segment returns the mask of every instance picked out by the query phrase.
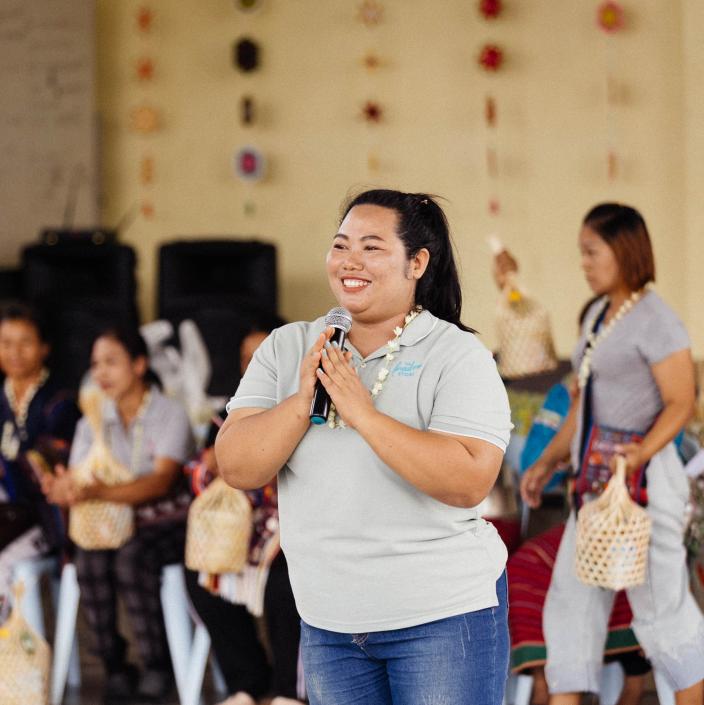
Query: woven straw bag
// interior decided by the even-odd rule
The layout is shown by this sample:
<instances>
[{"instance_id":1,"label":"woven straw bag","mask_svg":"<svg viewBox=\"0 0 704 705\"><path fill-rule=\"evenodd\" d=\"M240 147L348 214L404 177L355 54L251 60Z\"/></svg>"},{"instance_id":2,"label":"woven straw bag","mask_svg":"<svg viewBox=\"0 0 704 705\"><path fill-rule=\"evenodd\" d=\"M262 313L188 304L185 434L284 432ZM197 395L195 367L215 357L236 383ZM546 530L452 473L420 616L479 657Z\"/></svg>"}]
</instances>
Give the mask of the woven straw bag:
<instances>
[{"instance_id":1,"label":"woven straw bag","mask_svg":"<svg viewBox=\"0 0 704 705\"><path fill-rule=\"evenodd\" d=\"M551 331L548 313L537 301L521 292L510 279L499 300L496 318L496 328L498 341L499 363L499 372L503 378L516 378L543 373L553 370L558 366Z\"/></svg>"},{"instance_id":2,"label":"woven straw bag","mask_svg":"<svg viewBox=\"0 0 704 705\"><path fill-rule=\"evenodd\" d=\"M31 628L22 615L20 605L24 589L21 583L14 590L15 598L12 613L4 625L0 626L0 682L0 704L5 705L46 705L48 696L48 684L51 658L50 649L46 641Z\"/></svg>"},{"instance_id":3,"label":"woven straw bag","mask_svg":"<svg viewBox=\"0 0 704 705\"><path fill-rule=\"evenodd\" d=\"M253 523L251 503L244 492L230 487L221 478L217 478L191 503L188 518L185 559L186 566L192 570L214 574L238 572L244 568L248 555Z\"/></svg>"},{"instance_id":4,"label":"woven straw bag","mask_svg":"<svg viewBox=\"0 0 704 705\"><path fill-rule=\"evenodd\" d=\"M129 505L99 500L87 500L71 507L69 517L69 536L79 547L89 550L117 549L126 543L134 534L134 509ZM94 390L81 394L81 407L93 430L94 440L88 455L82 462L72 469L72 477L78 486L85 486L93 483L96 479L108 485L120 484L134 479L132 473L115 459L105 442L102 427L102 396Z\"/></svg>"},{"instance_id":5,"label":"woven straw bag","mask_svg":"<svg viewBox=\"0 0 704 705\"><path fill-rule=\"evenodd\" d=\"M641 584L645 581L651 522L647 512L630 498L625 482L625 458L617 456L617 470L603 494L595 500L584 504L578 514L576 540L576 574L583 583L617 591Z\"/></svg>"}]
</instances>

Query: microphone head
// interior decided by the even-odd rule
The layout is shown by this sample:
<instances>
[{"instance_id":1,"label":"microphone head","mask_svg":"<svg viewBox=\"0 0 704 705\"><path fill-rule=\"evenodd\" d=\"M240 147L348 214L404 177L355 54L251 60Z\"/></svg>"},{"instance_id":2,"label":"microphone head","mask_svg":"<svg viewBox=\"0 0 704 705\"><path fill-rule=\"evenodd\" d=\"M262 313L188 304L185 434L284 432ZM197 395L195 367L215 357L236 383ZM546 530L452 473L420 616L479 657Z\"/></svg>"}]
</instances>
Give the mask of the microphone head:
<instances>
[{"instance_id":1,"label":"microphone head","mask_svg":"<svg viewBox=\"0 0 704 705\"><path fill-rule=\"evenodd\" d=\"M329 311L325 318L325 325L334 327L342 330L346 333L348 333L351 327L352 323L351 315L348 310L342 307L335 307Z\"/></svg>"}]
</instances>

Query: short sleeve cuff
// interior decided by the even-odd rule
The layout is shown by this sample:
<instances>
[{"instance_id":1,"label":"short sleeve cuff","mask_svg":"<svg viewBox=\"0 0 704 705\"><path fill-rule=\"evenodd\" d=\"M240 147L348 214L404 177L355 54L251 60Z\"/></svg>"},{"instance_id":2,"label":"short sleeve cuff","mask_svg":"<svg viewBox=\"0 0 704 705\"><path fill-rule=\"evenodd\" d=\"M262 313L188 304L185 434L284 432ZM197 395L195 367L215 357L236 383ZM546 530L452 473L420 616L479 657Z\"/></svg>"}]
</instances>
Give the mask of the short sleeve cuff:
<instances>
[{"instance_id":1,"label":"short sleeve cuff","mask_svg":"<svg viewBox=\"0 0 704 705\"><path fill-rule=\"evenodd\" d=\"M255 408L270 409L277 405L277 400L269 397L254 395L247 396L233 396L225 407L228 414L234 409L249 408Z\"/></svg>"},{"instance_id":2,"label":"short sleeve cuff","mask_svg":"<svg viewBox=\"0 0 704 705\"><path fill-rule=\"evenodd\" d=\"M465 437L476 438L490 443L496 446L501 450L505 452L510 436L511 424L501 435L497 435L496 429L484 429L460 425L449 423L441 419L433 419L427 430L451 434Z\"/></svg>"}]
</instances>

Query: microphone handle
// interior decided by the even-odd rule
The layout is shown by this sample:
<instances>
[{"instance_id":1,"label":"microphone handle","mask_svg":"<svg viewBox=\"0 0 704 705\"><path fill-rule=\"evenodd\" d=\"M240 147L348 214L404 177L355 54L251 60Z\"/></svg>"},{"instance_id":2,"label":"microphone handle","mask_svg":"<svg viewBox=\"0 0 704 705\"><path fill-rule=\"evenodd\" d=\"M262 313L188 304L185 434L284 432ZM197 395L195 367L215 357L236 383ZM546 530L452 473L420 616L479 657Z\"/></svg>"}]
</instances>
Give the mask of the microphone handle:
<instances>
[{"instance_id":1,"label":"microphone handle","mask_svg":"<svg viewBox=\"0 0 704 705\"><path fill-rule=\"evenodd\" d=\"M316 382L314 394L309 414L311 422L316 425L321 425L326 423L329 415L331 401L329 395L323 386L319 378ZM341 350L343 348L346 337L346 332L340 328L335 328L330 339L330 343L336 342ZM322 362L318 367L322 370Z\"/></svg>"}]
</instances>

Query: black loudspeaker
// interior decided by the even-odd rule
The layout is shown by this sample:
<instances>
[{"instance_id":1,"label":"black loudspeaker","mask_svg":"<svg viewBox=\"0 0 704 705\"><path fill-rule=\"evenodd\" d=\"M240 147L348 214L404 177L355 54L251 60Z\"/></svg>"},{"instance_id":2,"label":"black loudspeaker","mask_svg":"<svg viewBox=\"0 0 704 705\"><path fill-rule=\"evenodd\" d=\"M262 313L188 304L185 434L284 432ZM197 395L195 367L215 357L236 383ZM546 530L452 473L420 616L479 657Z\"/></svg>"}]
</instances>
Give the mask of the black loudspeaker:
<instances>
[{"instance_id":1,"label":"black loudspeaker","mask_svg":"<svg viewBox=\"0 0 704 705\"><path fill-rule=\"evenodd\" d=\"M133 249L126 245L74 242L52 245L32 245L22 251L22 295L42 311L49 324L53 347L51 362L53 372L69 387L75 389L89 367L91 343L100 330L111 325L137 326L139 322L135 298L136 286L135 273L136 257Z\"/></svg>"},{"instance_id":2,"label":"black loudspeaker","mask_svg":"<svg viewBox=\"0 0 704 705\"><path fill-rule=\"evenodd\" d=\"M212 395L232 395L239 380L239 347L253 317L260 313L275 314L277 305L276 250L273 245L256 241L218 239L180 241L162 245L159 254L158 316L168 320L176 327L184 319L192 319L199 328L211 358L212 376L208 391Z\"/></svg>"},{"instance_id":3,"label":"black loudspeaker","mask_svg":"<svg viewBox=\"0 0 704 705\"><path fill-rule=\"evenodd\" d=\"M116 244L117 240L117 231L113 230L96 228L94 229L83 229L79 230L71 229L43 229L40 235L40 240L42 244L51 246L68 244L95 245Z\"/></svg>"},{"instance_id":4,"label":"black loudspeaker","mask_svg":"<svg viewBox=\"0 0 704 705\"><path fill-rule=\"evenodd\" d=\"M0 268L0 305L5 302L21 299L22 295L22 278L21 269L7 268Z\"/></svg>"}]
</instances>

